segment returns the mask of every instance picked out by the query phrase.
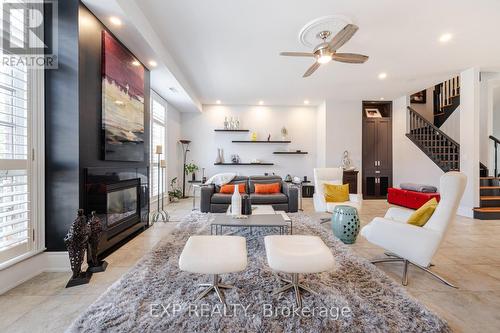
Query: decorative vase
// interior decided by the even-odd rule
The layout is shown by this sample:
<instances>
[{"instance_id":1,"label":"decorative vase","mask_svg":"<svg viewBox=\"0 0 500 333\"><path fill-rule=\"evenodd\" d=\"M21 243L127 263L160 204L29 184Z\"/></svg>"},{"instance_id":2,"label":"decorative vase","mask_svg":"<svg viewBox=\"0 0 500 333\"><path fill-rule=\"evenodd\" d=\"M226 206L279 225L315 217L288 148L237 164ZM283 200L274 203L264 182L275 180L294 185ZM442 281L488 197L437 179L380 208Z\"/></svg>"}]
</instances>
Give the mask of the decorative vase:
<instances>
[{"instance_id":1,"label":"decorative vase","mask_svg":"<svg viewBox=\"0 0 500 333\"><path fill-rule=\"evenodd\" d=\"M193 171L192 176L192 181L194 182L196 179L196 175Z\"/></svg>"},{"instance_id":2,"label":"decorative vase","mask_svg":"<svg viewBox=\"0 0 500 333\"><path fill-rule=\"evenodd\" d=\"M219 147L217 150L217 156L215 162L217 164L223 163L222 162L222 158L221 160L222 153L221 155L221 150Z\"/></svg>"},{"instance_id":3,"label":"decorative vase","mask_svg":"<svg viewBox=\"0 0 500 333\"><path fill-rule=\"evenodd\" d=\"M240 216L242 211L241 202L241 196L239 192L239 186L238 184L234 184L234 192L231 199L231 215L234 216Z\"/></svg>"},{"instance_id":4,"label":"decorative vase","mask_svg":"<svg viewBox=\"0 0 500 333\"><path fill-rule=\"evenodd\" d=\"M222 148L220 148L219 151L219 157L221 162L219 163L223 163L225 162L224 159L224 153Z\"/></svg>"},{"instance_id":5,"label":"decorative vase","mask_svg":"<svg viewBox=\"0 0 500 333\"><path fill-rule=\"evenodd\" d=\"M107 265L108 265L106 261L98 259L98 248L101 236L102 229L102 222L97 216L95 211L91 211L91 217L88 222L88 227L90 231L88 243L87 255L88 269L90 271L93 273L102 272L106 270Z\"/></svg>"},{"instance_id":6,"label":"decorative vase","mask_svg":"<svg viewBox=\"0 0 500 333\"><path fill-rule=\"evenodd\" d=\"M249 195L245 194L243 197L242 202L242 215L251 215L252 213L251 199L250 199Z\"/></svg>"},{"instance_id":7,"label":"decorative vase","mask_svg":"<svg viewBox=\"0 0 500 333\"><path fill-rule=\"evenodd\" d=\"M71 269L73 273L71 279L67 282L66 288L88 283L92 274L90 271L82 272L81 268L88 245L89 228L86 222L86 218L82 209L79 209L76 218L73 222L64 240L64 242L67 248L70 261Z\"/></svg>"},{"instance_id":8,"label":"decorative vase","mask_svg":"<svg viewBox=\"0 0 500 333\"><path fill-rule=\"evenodd\" d=\"M251 135L251 141L257 141L257 134L256 132L252 132Z\"/></svg>"},{"instance_id":9,"label":"decorative vase","mask_svg":"<svg viewBox=\"0 0 500 333\"><path fill-rule=\"evenodd\" d=\"M229 123L227 117L225 117L224 124L224 129L227 130L229 129Z\"/></svg>"},{"instance_id":10,"label":"decorative vase","mask_svg":"<svg viewBox=\"0 0 500 333\"><path fill-rule=\"evenodd\" d=\"M334 211L331 220L332 229L335 236L340 239L343 243L348 244L353 244L355 241L360 229L360 222L357 209L353 207L345 205L339 205L334 208Z\"/></svg>"}]
</instances>

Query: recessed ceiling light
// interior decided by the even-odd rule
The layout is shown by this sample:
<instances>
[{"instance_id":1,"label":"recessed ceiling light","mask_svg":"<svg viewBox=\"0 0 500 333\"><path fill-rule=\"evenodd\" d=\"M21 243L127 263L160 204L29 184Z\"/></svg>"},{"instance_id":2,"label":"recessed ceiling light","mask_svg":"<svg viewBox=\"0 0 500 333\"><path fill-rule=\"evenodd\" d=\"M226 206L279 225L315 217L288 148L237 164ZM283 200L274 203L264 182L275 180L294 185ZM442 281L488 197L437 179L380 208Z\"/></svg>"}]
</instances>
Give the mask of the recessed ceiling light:
<instances>
[{"instance_id":1,"label":"recessed ceiling light","mask_svg":"<svg viewBox=\"0 0 500 333\"><path fill-rule=\"evenodd\" d=\"M153 60L151 60L150 62L149 60L149 65L153 67L156 67L157 66L157 62Z\"/></svg>"},{"instance_id":2,"label":"recessed ceiling light","mask_svg":"<svg viewBox=\"0 0 500 333\"><path fill-rule=\"evenodd\" d=\"M264 101L260 100L259 103L259 105L263 105L264 103Z\"/></svg>"},{"instance_id":3,"label":"recessed ceiling light","mask_svg":"<svg viewBox=\"0 0 500 333\"><path fill-rule=\"evenodd\" d=\"M386 78L387 77L387 73L383 72L379 74L378 77L381 81L382 80Z\"/></svg>"},{"instance_id":4,"label":"recessed ceiling light","mask_svg":"<svg viewBox=\"0 0 500 333\"><path fill-rule=\"evenodd\" d=\"M304 100L304 104L307 105L309 105L310 101L309 103L309 100Z\"/></svg>"},{"instance_id":5,"label":"recessed ceiling light","mask_svg":"<svg viewBox=\"0 0 500 333\"><path fill-rule=\"evenodd\" d=\"M122 25L122 21L117 17L113 16L109 18L110 22L115 25L117 26L121 26Z\"/></svg>"},{"instance_id":6,"label":"recessed ceiling light","mask_svg":"<svg viewBox=\"0 0 500 333\"><path fill-rule=\"evenodd\" d=\"M445 43L450 41L453 37L454 36L450 33L446 33L442 35L441 35L439 39L440 42Z\"/></svg>"},{"instance_id":7,"label":"recessed ceiling light","mask_svg":"<svg viewBox=\"0 0 500 333\"><path fill-rule=\"evenodd\" d=\"M221 100L216 100L216 104L221 104Z\"/></svg>"},{"instance_id":8,"label":"recessed ceiling light","mask_svg":"<svg viewBox=\"0 0 500 333\"><path fill-rule=\"evenodd\" d=\"M133 66L140 66L140 62L136 60L135 59L132 63Z\"/></svg>"}]
</instances>

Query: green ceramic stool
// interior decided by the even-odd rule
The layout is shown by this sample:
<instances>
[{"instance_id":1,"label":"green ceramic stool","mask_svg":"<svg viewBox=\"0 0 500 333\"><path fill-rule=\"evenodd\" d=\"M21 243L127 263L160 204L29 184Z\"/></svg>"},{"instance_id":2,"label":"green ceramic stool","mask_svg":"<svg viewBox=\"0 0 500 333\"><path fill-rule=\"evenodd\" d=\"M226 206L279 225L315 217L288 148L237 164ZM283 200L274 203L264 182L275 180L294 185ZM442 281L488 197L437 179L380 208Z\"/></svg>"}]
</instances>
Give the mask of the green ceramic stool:
<instances>
[{"instance_id":1,"label":"green ceramic stool","mask_svg":"<svg viewBox=\"0 0 500 333\"><path fill-rule=\"evenodd\" d=\"M334 208L334 211L331 219L333 234L338 238L345 244L353 244L355 241L360 229L360 222L357 209L355 207L344 205L339 205Z\"/></svg>"}]
</instances>

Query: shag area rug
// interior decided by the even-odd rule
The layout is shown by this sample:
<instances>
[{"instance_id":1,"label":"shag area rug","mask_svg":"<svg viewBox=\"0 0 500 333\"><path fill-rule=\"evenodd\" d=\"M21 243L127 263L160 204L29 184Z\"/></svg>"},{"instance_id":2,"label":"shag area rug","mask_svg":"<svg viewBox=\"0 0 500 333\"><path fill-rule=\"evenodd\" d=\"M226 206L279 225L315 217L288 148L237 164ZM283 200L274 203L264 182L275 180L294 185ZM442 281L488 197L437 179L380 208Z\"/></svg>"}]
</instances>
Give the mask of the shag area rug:
<instances>
[{"instance_id":1,"label":"shag area rug","mask_svg":"<svg viewBox=\"0 0 500 333\"><path fill-rule=\"evenodd\" d=\"M302 282L318 293L318 295L303 293L303 309L296 309L292 292L286 292L280 296L271 294L284 283L279 280L284 276L271 270L267 265L263 237L270 233L270 229L239 230L237 234L247 236L248 266L245 272L222 275L223 282L235 285L234 289L224 290L227 307L223 307L213 292L198 302L194 301L202 289L197 284L209 282L211 277L179 271L178 260L185 243L191 234L210 234L209 222L213 215L194 212L181 221L173 233L163 240L133 268L115 283L68 328L68 332L340 332L450 332L449 325L413 298L400 286L366 260L358 256L350 249L334 237L331 231L322 227L303 213L290 214L294 224L294 234L317 235L330 247L337 263L333 271L302 276Z\"/></svg>"}]
</instances>

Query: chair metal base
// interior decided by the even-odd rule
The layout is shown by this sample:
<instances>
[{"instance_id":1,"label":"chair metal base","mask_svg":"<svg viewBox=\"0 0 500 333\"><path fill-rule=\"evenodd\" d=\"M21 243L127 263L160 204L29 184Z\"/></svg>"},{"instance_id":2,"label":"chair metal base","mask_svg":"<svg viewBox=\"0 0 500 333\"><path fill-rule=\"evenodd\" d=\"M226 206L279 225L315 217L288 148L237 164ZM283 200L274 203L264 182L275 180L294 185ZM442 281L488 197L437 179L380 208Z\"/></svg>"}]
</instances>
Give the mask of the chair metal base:
<instances>
[{"instance_id":1,"label":"chair metal base","mask_svg":"<svg viewBox=\"0 0 500 333\"><path fill-rule=\"evenodd\" d=\"M322 224L327 223L331 221L331 218L329 217L327 218L321 218L320 220L320 224Z\"/></svg>"},{"instance_id":2,"label":"chair metal base","mask_svg":"<svg viewBox=\"0 0 500 333\"><path fill-rule=\"evenodd\" d=\"M221 290L222 289L229 289L235 287L233 286L220 283L221 279L219 278L218 274L214 274L213 277L212 283L199 284L199 286L206 287L208 287L206 289L202 291L195 301L197 302L207 295L210 291L214 290L218 297L221 303L226 304L224 295Z\"/></svg>"},{"instance_id":3,"label":"chair metal base","mask_svg":"<svg viewBox=\"0 0 500 333\"><path fill-rule=\"evenodd\" d=\"M273 292L273 295L280 294L288 290L293 288L295 293L295 296L297 307L301 308L302 306L302 301L301 292L300 290L306 291L312 294L317 295L317 292L314 291L299 282L299 275L298 273L294 273L290 276L293 276L291 280L280 278L283 281L288 283L284 286Z\"/></svg>"},{"instance_id":4,"label":"chair metal base","mask_svg":"<svg viewBox=\"0 0 500 333\"><path fill-rule=\"evenodd\" d=\"M431 263L428 267L424 267L413 263L393 253L385 252L384 254L389 257L387 258L375 259L370 262L373 264L387 262L403 262L404 264L402 280L402 285L407 286L408 284L408 268L409 264L410 264L430 274L441 282L453 288L459 289L454 285L436 273L429 270L429 267L435 266Z\"/></svg>"}]
</instances>

